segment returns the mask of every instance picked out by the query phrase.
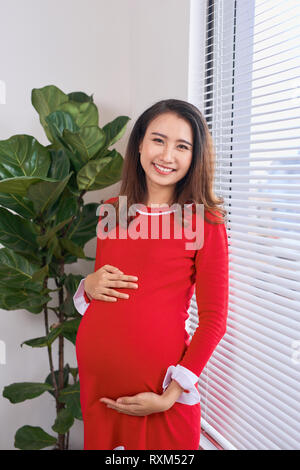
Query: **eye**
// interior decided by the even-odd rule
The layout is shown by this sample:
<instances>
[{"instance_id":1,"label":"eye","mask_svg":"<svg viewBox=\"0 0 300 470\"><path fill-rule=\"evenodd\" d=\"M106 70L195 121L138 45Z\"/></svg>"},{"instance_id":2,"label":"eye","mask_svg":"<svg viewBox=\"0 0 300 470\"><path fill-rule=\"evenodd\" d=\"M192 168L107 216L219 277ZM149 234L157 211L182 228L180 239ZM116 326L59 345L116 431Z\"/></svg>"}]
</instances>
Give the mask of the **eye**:
<instances>
[{"instance_id":1,"label":"eye","mask_svg":"<svg viewBox=\"0 0 300 470\"><path fill-rule=\"evenodd\" d=\"M182 147L186 150L188 150L187 146L183 145L185 144L180 144L179 147ZM163 142L162 139L156 138L155 138L151 140L156 141Z\"/></svg>"}]
</instances>

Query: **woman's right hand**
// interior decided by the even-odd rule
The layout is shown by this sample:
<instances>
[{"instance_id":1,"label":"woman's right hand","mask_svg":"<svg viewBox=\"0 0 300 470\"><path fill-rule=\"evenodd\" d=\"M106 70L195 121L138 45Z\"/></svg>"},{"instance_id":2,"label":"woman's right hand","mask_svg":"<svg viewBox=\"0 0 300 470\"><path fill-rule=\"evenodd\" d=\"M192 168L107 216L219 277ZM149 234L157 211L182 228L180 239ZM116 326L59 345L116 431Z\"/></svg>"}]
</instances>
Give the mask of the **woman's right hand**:
<instances>
[{"instance_id":1,"label":"woman's right hand","mask_svg":"<svg viewBox=\"0 0 300 470\"><path fill-rule=\"evenodd\" d=\"M128 294L119 292L112 288L137 288L138 284L129 281L134 281L138 280L138 276L126 275L116 267L109 265L104 265L96 271L90 274L85 278L84 285L84 289L90 300L94 299L108 301L108 302L117 301L116 297L125 299L130 298Z\"/></svg>"}]
</instances>

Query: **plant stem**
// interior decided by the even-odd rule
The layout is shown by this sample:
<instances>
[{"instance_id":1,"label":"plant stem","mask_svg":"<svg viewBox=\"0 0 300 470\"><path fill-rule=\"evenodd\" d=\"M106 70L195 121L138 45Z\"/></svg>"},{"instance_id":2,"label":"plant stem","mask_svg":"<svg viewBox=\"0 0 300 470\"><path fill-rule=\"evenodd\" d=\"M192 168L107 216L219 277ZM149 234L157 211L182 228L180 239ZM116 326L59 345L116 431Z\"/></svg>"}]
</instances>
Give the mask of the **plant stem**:
<instances>
[{"instance_id":1,"label":"plant stem","mask_svg":"<svg viewBox=\"0 0 300 470\"><path fill-rule=\"evenodd\" d=\"M53 363L52 354L52 350L51 345L48 345L47 347L49 363L54 391L55 398L56 402L56 408L57 414L59 410L58 406L59 402L58 399L59 391L56 380ZM47 337L49 333L48 312L48 308L46 303L44 306L44 315L45 325L46 335ZM43 283L43 288L46 289L48 288L48 277L45 277ZM46 259L44 256L43 261L43 265L47 264L46 263ZM42 227L42 233L46 232L45 231L44 227ZM56 314L57 316L57 312L55 312ZM56 445L59 444L58 442Z\"/></svg>"},{"instance_id":2,"label":"plant stem","mask_svg":"<svg viewBox=\"0 0 300 470\"><path fill-rule=\"evenodd\" d=\"M48 308L48 309L54 311L57 317L59 317L58 309L57 308L49 307Z\"/></svg>"},{"instance_id":3,"label":"plant stem","mask_svg":"<svg viewBox=\"0 0 300 470\"><path fill-rule=\"evenodd\" d=\"M62 390L64 387L64 337L60 333L59 337L59 368L58 366L59 372L59 390ZM59 322L62 324L64 321L64 313L61 307L64 301L64 294L62 286L59 292ZM58 434L59 450L65 450L65 434ZM64 261L62 261L60 265L60 277L62 277L64 273ZM66 404L58 402L58 411L64 408Z\"/></svg>"},{"instance_id":4,"label":"plant stem","mask_svg":"<svg viewBox=\"0 0 300 470\"><path fill-rule=\"evenodd\" d=\"M56 401L57 401L58 397L58 389L55 376L53 364L52 353L51 345L47 346L49 362L52 379ZM44 309L44 317L45 323L46 337L49 333L48 314L48 309L47 304L45 304ZM47 276L44 280L44 288L47 288L48 277L47 279Z\"/></svg>"}]
</instances>

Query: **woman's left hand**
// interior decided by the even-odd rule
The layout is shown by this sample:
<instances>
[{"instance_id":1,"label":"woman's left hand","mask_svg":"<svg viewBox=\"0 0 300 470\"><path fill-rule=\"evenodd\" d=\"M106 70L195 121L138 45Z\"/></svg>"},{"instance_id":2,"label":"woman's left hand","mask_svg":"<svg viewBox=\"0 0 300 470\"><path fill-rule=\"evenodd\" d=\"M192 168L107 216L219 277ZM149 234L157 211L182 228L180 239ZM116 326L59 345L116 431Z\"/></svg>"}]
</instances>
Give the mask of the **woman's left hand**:
<instances>
[{"instance_id":1,"label":"woman's left hand","mask_svg":"<svg viewBox=\"0 0 300 470\"><path fill-rule=\"evenodd\" d=\"M158 394L151 392L143 392L132 396L128 396L120 397L116 400L114 400L104 397L100 399L100 402L107 404L108 408L112 408L118 412L127 414L135 416L143 416L151 414L168 410L172 405L173 403L163 395Z\"/></svg>"}]
</instances>

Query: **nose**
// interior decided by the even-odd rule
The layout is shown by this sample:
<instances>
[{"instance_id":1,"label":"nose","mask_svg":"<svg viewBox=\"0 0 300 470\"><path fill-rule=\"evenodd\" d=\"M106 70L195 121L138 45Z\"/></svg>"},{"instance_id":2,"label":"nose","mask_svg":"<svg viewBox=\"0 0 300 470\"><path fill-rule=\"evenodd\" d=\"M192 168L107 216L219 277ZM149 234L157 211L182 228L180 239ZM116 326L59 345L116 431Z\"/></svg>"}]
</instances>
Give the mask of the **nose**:
<instances>
[{"instance_id":1,"label":"nose","mask_svg":"<svg viewBox=\"0 0 300 470\"><path fill-rule=\"evenodd\" d=\"M172 149L170 148L165 147L162 151L161 158L161 162L169 163L173 163L174 161L174 160L172 156Z\"/></svg>"}]
</instances>

